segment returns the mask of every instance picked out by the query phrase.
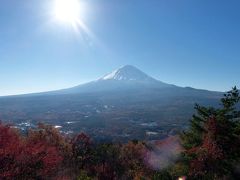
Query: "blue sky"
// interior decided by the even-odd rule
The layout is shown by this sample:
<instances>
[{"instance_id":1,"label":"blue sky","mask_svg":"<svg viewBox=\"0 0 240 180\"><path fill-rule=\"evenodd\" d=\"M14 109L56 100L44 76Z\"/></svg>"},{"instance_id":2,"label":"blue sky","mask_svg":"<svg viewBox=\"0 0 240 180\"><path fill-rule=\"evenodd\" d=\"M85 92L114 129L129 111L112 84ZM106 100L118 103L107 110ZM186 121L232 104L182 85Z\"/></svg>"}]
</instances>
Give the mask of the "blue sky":
<instances>
[{"instance_id":1,"label":"blue sky","mask_svg":"<svg viewBox=\"0 0 240 180\"><path fill-rule=\"evenodd\" d=\"M240 19L240 0L223 1L215 0L96 0L82 0L83 9L81 14L81 18L92 33L88 33L83 30L78 34L69 24L54 21L51 12L53 8L51 0L1 0L0 5L0 85L0 95L18 94L51 90L69 87L93 80L120 66L128 64L134 65L150 75L162 81L182 86L191 86L197 88L223 91L228 90L235 85L240 86Z\"/></svg>"}]
</instances>

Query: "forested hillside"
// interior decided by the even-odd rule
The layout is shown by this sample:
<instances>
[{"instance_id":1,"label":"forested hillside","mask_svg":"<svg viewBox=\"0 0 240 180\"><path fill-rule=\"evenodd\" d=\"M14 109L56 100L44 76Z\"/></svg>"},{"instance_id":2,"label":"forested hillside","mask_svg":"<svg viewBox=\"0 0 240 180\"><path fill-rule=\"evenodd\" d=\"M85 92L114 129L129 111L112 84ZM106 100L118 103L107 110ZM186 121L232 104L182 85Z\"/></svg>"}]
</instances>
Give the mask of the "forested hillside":
<instances>
[{"instance_id":1,"label":"forested hillside","mask_svg":"<svg viewBox=\"0 0 240 180\"><path fill-rule=\"evenodd\" d=\"M104 180L109 179L183 179L237 179L240 174L240 113L238 104L240 99L237 88L233 88L233 90L224 95L221 101L221 107L217 108L195 105L196 113L193 117L190 123L190 128L176 136L172 136L160 141L144 141L132 140L125 144L119 143L96 143L87 135L83 133L74 136L70 136L60 133L56 128L43 124L39 124L37 128L29 130L26 134L22 134L12 126L0 123L0 179L82 179L100 179Z\"/></svg>"}]
</instances>

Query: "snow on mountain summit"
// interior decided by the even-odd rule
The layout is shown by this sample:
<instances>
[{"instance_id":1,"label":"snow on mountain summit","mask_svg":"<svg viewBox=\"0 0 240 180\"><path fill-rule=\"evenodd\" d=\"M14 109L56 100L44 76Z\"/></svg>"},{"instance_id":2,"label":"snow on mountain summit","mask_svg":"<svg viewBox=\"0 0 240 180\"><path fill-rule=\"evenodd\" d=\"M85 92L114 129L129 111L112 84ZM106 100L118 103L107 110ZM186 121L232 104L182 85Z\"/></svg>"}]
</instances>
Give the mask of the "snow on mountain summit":
<instances>
[{"instance_id":1,"label":"snow on mountain summit","mask_svg":"<svg viewBox=\"0 0 240 180\"><path fill-rule=\"evenodd\" d=\"M156 80L146 74L135 67L130 65L127 65L115 70L101 78L98 80L112 80L129 81L156 81Z\"/></svg>"}]
</instances>

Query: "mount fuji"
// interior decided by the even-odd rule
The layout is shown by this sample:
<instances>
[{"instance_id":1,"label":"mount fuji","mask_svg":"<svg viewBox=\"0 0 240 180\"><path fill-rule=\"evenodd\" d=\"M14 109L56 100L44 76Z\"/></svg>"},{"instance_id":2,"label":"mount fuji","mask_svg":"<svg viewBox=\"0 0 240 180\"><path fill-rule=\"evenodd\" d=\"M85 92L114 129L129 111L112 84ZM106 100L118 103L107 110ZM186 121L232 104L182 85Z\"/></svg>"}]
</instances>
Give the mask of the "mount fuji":
<instances>
[{"instance_id":1,"label":"mount fuji","mask_svg":"<svg viewBox=\"0 0 240 180\"><path fill-rule=\"evenodd\" d=\"M175 87L175 86L159 81L149 76L140 70L135 67L130 65L126 65L126 66L121 67L102 77L97 80L81 85L71 88L58 91L50 92L53 93L64 93L62 94L68 93L66 94L73 93L82 93L99 92L108 91L137 90L135 91L143 90L147 88L166 88Z\"/></svg>"},{"instance_id":2,"label":"mount fuji","mask_svg":"<svg viewBox=\"0 0 240 180\"><path fill-rule=\"evenodd\" d=\"M130 65L127 65L122 67L118 69L117 69L110 73L99 79L100 81L103 80L111 80L128 81L146 82L154 82L158 81L149 76L135 67Z\"/></svg>"},{"instance_id":3,"label":"mount fuji","mask_svg":"<svg viewBox=\"0 0 240 180\"><path fill-rule=\"evenodd\" d=\"M188 87L181 87L174 85L165 83L151 77L140 70L133 66L127 65L115 70L96 80L88 83L65 89L55 91L23 95L4 97L0 97L0 119L16 124L19 128L23 128L36 125L39 121L52 124L62 128L61 130L67 132L76 132L83 131L101 140L111 139L144 139L147 133L151 135L157 134L160 136L165 136L177 129L181 129L186 127L190 118L194 111L194 104L197 103L204 105L218 106L218 103L223 93L196 89Z\"/></svg>"}]
</instances>

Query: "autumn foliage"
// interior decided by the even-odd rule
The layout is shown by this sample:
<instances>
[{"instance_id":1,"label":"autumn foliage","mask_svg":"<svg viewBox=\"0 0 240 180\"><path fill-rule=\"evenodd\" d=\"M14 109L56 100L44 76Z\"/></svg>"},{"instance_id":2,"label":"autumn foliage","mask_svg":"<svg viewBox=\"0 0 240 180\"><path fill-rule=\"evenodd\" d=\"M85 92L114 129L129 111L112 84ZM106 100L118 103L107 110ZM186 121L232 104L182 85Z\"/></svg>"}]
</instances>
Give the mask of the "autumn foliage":
<instances>
[{"instance_id":1,"label":"autumn foliage","mask_svg":"<svg viewBox=\"0 0 240 180\"><path fill-rule=\"evenodd\" d=\"M2 124L0 124L0 179L12 179L17 177L20 179L36 179L46 177L50 177L54 176L63 158L61 156L57 148L46 143L47 142L42 140L36 141L32 141L31 138L21 136L16 130Z\"/></svg>"},{"instance_id":2,"label":"autumn foliage","mask_svg":"<svg viewBox=\"0 0 240 180\"><path fill-rule=\"evenodd\" d=\"M142 142L130 142L127 144L114 144L110 143L98 144L94 144L88 136L83 133L70 138L62 134L56 129L47 125L39 124L38 129L30 130L25 134L20 134L17 129L13 128L8 125L1 124L0 125L0 179L60 179L89 179L93 178L102 179L118 179L122 177L133 179L134 178L148 176L152 173L148 167L144 163L144 155L146 154L147 148Z\"/></svg>"}]
</instances>

